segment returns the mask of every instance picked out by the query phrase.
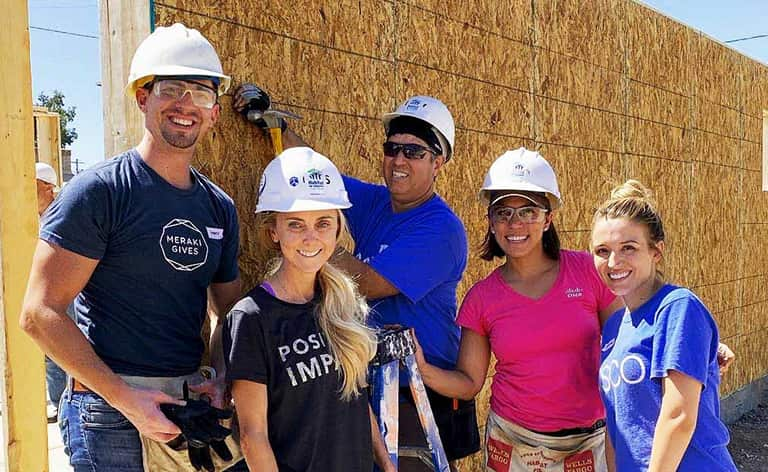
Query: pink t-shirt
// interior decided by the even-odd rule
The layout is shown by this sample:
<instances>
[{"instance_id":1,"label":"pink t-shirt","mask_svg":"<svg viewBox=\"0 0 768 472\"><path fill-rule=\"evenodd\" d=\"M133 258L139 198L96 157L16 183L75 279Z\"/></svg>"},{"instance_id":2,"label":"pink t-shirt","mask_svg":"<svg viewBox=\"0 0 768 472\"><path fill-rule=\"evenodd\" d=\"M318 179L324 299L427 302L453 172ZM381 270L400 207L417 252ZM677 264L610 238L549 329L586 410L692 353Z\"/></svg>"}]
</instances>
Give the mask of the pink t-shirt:
<instances>
[{"instance_id":1,"label":"pink t-shirt","mask_svg":"<svg viewBox=\"0 0 768 472\"><path fill-rule=\"evenodd\" d=\"M472 287L465 297L456 323L489 338L491 348L498 361L491 389L491 409L503 418L532 430L543 432L590 426L605 416L598 389L598 373L600 357L600 330L598 312L609 306L615 298L599 278L589 253L562 250L559 273L551 290L537 300L520 295L503 281L499 268Z\"/></svg>"}]
</instances>

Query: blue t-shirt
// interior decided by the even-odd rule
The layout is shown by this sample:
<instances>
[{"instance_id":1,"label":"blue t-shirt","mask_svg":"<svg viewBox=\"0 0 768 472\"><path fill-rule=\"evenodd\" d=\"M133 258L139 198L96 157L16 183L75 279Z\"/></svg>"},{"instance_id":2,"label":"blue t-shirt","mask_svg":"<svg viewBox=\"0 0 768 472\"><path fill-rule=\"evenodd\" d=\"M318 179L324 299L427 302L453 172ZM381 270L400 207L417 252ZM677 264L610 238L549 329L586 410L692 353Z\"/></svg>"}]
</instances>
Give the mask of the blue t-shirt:
<instances>
[{"instance_id":1,"label":"blue t-shirt","mask_svg":"<svg viewBox=\"0 0 768 472\"><path fill-rule=\"evenodd\" d=\"M152 376L175 376L188 374L198 369L204 347L201 331L206 312L207 288L210 284L233 281L238 277L237 255L239 243L239 226L233 201L226 193L196 171L191 169L193 186L185 190L174 187L162 178L143 161L136 150L131 150L77 175L64 189L45 214L41 223L40 238L75 253L99 261L90 279L75 301L78 325L100 358L117 374Z\"/></svg>"},{"instance_id":2,"label":"blue t-shirt","mask_svg":"<svg viewBox=\"0 0 768 472\"><path fill-rule=\"evenodd\" d=\"M467 239L463 224L446 203L437 195L415 208L397 214L392 211L389 192L386 187L367 183L345 176L344 182L353 206L345 212L356 245L355 254L399 290L399 294L377 300L369 300L372 310L370 319L373 325L398 324L413 328L428 362L442 368L453 369L457 360L460 330L455 321L457 308L456 289L467 263Z\"/></svg>"},{"instance_id":3,"label":"blue t-shirt","mask_svg":"<svg viewBox=\"0 0 768 472\"><path fill-rule=\"evenodd\" d=\"M715 321L703 303L690 290L666 284L650 300L634 311L614 314L603 327L600 378L601 394L606 407L608 430L615 452L617 470L624 472L646 471L649 465L653 439L662 399L662 380L671 369L688 375L702 384L697 423L692 439L677 470L687 472L737 471L726 447L729 440L728 431L721 421L718 391L720 380L717 358L718 332Z\"/></svg>"}]
</instances>

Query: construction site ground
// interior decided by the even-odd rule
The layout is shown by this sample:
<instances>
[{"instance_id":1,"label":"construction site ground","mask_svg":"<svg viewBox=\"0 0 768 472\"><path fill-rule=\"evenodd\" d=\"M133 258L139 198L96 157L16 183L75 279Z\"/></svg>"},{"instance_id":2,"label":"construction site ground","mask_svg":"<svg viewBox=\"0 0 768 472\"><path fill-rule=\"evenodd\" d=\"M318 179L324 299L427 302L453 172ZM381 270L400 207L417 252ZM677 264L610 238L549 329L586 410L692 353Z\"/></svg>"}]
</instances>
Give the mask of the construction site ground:
<instances>
[{"instance_id":1,"label":"construction site ground","mask_svg":"<svg viewBox=\"0 0 768 472\"><path fill-rule=\"evenodd\" d=\"M748 413L735 423L728 426L731 433L731 441L729 449L740 472L768 472L768 405L760 404L758 408Z\"/></svg>"}]
</instances>

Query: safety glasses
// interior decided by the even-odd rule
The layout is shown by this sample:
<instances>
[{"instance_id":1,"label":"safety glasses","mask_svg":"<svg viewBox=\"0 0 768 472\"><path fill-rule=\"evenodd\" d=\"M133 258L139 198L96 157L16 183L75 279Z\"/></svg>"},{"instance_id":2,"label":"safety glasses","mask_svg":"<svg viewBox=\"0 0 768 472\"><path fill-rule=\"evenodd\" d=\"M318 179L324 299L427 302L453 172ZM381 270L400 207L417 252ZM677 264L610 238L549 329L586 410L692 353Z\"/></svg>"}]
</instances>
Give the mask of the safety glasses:
<instances>
[{"instance_id":1,"label":"safety glasses","mask_svg":"<svg viewBox=\"0 0 768 472\"><path fill-rule=\"evenodd\" d=\"M439 154L432 149L416 144L401 144L388 141L383 143L383 152L385 157L392 158L396 158L402 151L404 158L411 160L421 160L429 153L436 155Z\"/></svg>"},{"instance_id":2,"label":"safety glasses","mask_svg":"<svg viewBox=\"0 0 768 472\"><path fill-rule=\"evenodd\" d=\"M504 206L496 206L491 208L489 213L493 223L502 223L509 224L516 214L521 223L528 224L542 222L548 210L544 208L536 206L527 206L516 208Z\"/></svg>"},{"instance_id":3,"label":"safety glasses","mask_svg":"<svg viewBox=\"0 0 768 472\"><path fill-rule=\"evenodd\" d=\"M157 80L153 86L153 93L158 97L165 99L179 100L183 98L186 93L189 93L193 104L201 108L211 109L217 103L217 93L214 89L201 84L179 80Z\"/></svg>"}]
</instances>

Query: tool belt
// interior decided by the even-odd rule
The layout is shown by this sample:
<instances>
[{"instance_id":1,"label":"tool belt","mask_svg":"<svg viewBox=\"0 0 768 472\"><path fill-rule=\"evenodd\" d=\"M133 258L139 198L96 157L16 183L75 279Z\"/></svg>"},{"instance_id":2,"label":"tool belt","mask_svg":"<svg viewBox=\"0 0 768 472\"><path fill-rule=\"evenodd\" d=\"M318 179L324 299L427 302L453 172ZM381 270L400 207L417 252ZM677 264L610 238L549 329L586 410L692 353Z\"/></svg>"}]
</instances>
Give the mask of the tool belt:
<instances>
[{"instance_id":1,"label":"tool belt","mask_svg":"<svg viewBox=\"0 0 768 472\"><path fill-rule=\"evenodd\" d=\"M160 443L140 435L142 446L143 467L146 472L198 472L190 460L186 448L177 450L164 443ZM119 375L127 384L135 388L156 390L178 399L183 399L183 386L186 381L191 386L200 384L216 375L215 370L209 367L202 367L197 371L188 375L173 377L150 377ZM224 471L242 460L243 456L239 444L238 434L235 432L225 439L225 443L233 455L232 460L224 461L214 454L212 456L214 468L216 472ZM92 392L92 390L76 379L72 379L72 392ZM236 429L237 422L236 418L220 422L224 427ZM198 398L195 392L190 392L190 397L196 399Z\"/></svg>"},{"instance_id":2,"label":"tool belt","mask_svg":"<svg viewBox=\"0 0 768 472\"><path fill-rule=\"evenodd\" d=\"M183 385L185 381L192 386L200 384L211 378L215 377L215 370L209 367L204 366L194 373L182 376L172 377L149 377L139 376L119 375L123 381L132 387L136 388L161 391L175 398L182 398L183 394ZM88 392L93 393L93 391L78 380L73 378L72 381L72 392Z\"/></svg>"}]
</instances>

